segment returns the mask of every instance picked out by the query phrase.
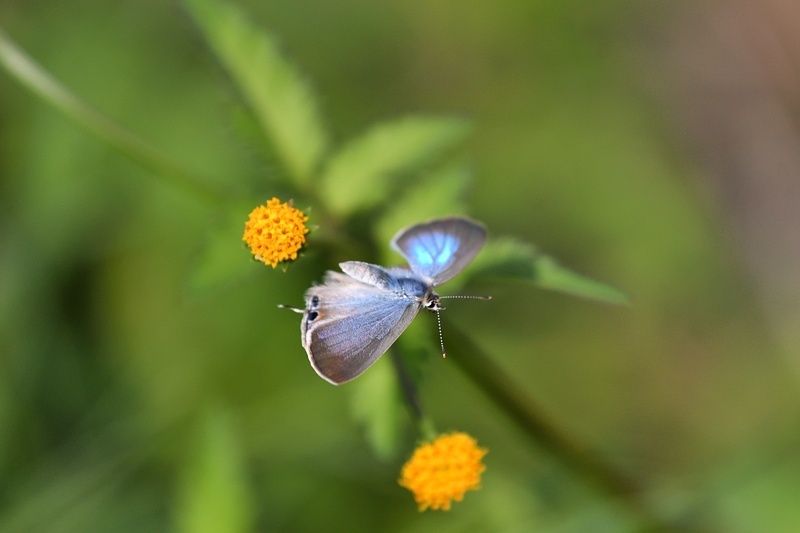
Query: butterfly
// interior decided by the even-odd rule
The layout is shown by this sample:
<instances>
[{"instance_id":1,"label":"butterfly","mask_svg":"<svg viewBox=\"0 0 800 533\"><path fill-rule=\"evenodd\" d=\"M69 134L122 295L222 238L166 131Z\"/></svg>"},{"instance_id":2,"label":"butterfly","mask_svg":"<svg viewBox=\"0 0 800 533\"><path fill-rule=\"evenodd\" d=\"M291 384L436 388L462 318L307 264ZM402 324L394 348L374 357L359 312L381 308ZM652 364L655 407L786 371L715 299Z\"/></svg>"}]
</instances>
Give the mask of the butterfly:
<instances>
[{"instance_id":1,"label":"butterfly","mask_svg":"<svg viewBox=\"0 0 800 533\"><path fill-rule=\"evenodd\" d=\"M343 273L328 270L321 285L314 285L305 293L305 309L289 308L303 314L301 325L301 340L312 366L319 376L336 386L360 376L387 351L422 308L436 312L441 311L440 296L433 290L454 277L472 261L485 244L488 232L482 224L463 217L449 217L411 226L398 232L391 242L391 247L406 259L408 267L384 267L360 261L349 261L338 264Z\"/></svg>"}]
</instances>

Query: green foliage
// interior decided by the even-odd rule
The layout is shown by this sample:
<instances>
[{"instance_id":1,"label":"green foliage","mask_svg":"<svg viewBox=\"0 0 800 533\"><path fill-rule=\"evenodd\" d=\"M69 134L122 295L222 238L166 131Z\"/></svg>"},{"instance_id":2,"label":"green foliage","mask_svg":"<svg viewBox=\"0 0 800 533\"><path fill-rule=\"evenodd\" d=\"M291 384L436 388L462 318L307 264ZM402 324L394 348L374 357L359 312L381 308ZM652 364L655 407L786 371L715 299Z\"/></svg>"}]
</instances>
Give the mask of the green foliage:
<instances>
[{"instance_id":1,"label":"green foliage","mask_svg":"<svg viewBox=\"0 0 800 533\"><path fill-rule=\"evenodd\" d=\"M200 293L225 286L230 282L254 271L254 259L248 262L242 260L242 252L250 253L242 239L243 225L247 218L247 211L253 207L241 205L241 209L228 211L221 214L218 220L212 221L211 227L206 229L206 233L196 257L192 260L187 281L187 286L190 291Z\"/></svg>"},{"instance_id":2,"label":"green foliage","mask_svg":"<svg viewBox=\"0 0 800 533\"><path fill-rule=\"evenodd\" d=\"M405 226L443 214L453 215L465 212L462 198L470 176L462 164L446 166L413 180L417 172L452 151L465 138L468 128L464 120L409 117L397 121L380 124L331 155L319 177L317 197L333 215L346 218L396 197L374 226L378 242L388 242L392 235ZM276 151L302 185L307 185L327 143L314 96L308 85L302 82L296 68L280 55L272 37L254 27L238 8L211 0L189 0L188 4L210 43L253 108L269 138L274 139ZM514 279L532 282L544 288L614 303L626 303L626 297L617 290L560 267L555 260L534 252L529 245L508 240L494 243L482 254L483 262L470 270L501 279ZM201 262L192 281L197 285L224 278L225 269L236 269L223 253L214 253L219 249L226 250L227 246L211 245L205 265Z\"/></svg>"},{"instance_id":3,"label":"green foliage","mask_svg":"<svg viewBox=\"0 0 800 533\"><path fill-rule=\"evenodd\" d=\"M398 454L402 440L404 424L407 417L400 393L398 381L389 358L385 357L378 361L370 370L349 385L354 389L351 399L352 417L364 426L366 437L372 449L379 458L386 459L394 458Z\"/></svg>"},{"instance_id":4,"label":"green foliage","mask_svg":"<svg viewBox=\"0 0 800 533\"><path fill-rule=\"evenodd\" d=\"M624 304L628 302L627 296L616 288L590 279L563 267L553 258L537 252L533 246L510 238L492 241L466 270L469 275L502 280L516 280L528 282L543 288L613 304Z\"/></svg>"},{"instance_id":5,"label":"green foliage","mask_svg":"<svg viewBox=\"0 0 800 533\"><path fill-rule=\"evenodd\" d=\"M191 449L179 493L180 497L176 518L179 531L190 533L242 532L251 530L253 521L252 498L246 479L243 451L231 414L218 408L213 408L204 413Z\"/></svg>"},{"instance_id":6,"label":"green foliage","mask_svg":"<svg viewBox=\"0 0 800 533\"><path fill-rule=\"evenodd\" d=\"M224 65L258 118L266 136L274 143L274 151L280 155L290 174L299 186L307 186L327 148L328 142L327 135L321 123L313 93L294 66L282 56L273 37L252 24L240 9L232 4L210 0L187 0L186 4L212 48Z\"/></svg>"},{"instance_id":7,"label":"green foliage","mask_svg":"<svg viewBox=\"0 0 800 533\"><path fill-rule=\"evenodd\" d=\"M454 215L464 215L467 210L464 199L471 176L467 165L462 162L449 162L429 171L397 192L376 221L373 233L376 242L381 244L384 259L388 265L397 262L395 252L390 252L388 244L399 230L421 221L429 220L443 214Z\"/></svg>"},{"instance_id":8,"label":"green foliage","mask_svg":"<svg viewBox=\"0 0 800 533\"><path fill-rule=\"evenodd\" d=\"M459 120L412 117L376 126L361 137L351 142L331 157L320 180L321 197L331 211L340 216L346 216L382 203L397 191L401 177L405 183L416 170L450 150L463 139L467 131L466 122Z\"/></svg>"},{"instance_id":9,"label":"green foliage","mask_svg":"<svg viewBox=\"0 0 800 533\"><path fill-rule=\"evenodd\" d=\"M292 191L322 211L322 220L340 225L345 221L372 212L371 247L391 262L388 245L392 236L402 227L438 216L467 213L465 198L472 176L465 162L452 156L469 131L468 124L460 119L412 116L378 124L329 155L328 136L323 127L315 95L294 65L280 53L274 38L253 24L238 7L214 0L186 0L186 6L243 97L270 146L265 147L283 164ZM211 408L199 412L200 428L184 463L175 520L182 531L247 531L254 522L250 491L243 472L245 457L229 412ZM483 255L456 282L463 285L472 275L529 282L547 288L613 302L625 300L618 292L559 267L555 261L534 252L530 245L493 236ZM385 358L352 385L352 416L363 427L370 446L379 458L396 458L404 441L404 431L408 418L398 378L389 359ZM232 203L215 218L200 253L194 257L187 285L194 291L207 291L252 269L249 253L240 251L242 226L250 207ZM142 142L126 133L65 90L3 40L5 58L21 56L35 75L25 79L44 97L116 147L156 171L177 169ZM402 377L403 386L412 388L422 380L422 359L429 350L429 339L412 326L403 339L409 374ZM431 438L433 422L412 406L413 417L424 438ZM193 179L180 170L172 173L191 186Z\"/></svg>"},{"instance_id":10,"label":"green foliage","mask_svg":"<svg viewBox=\"0 0 800 533\"><path fill-rule=\"evenodd\" d=\"M669 530L674 523L708 529L775 528L799 522L790 497L800 484L793 460L769 469L775 453L764 453L750 475L700 488L734 447L744 456L764 441L794 436L797 398L794 374L785 370L748 285L687 182L674 154L664 154L662 124L646 126L652 111L620 89L620 59L602 36L619 35L616 24L595 19L609 7L583 11L569 4L484 6L440 32L437 12L388 3L404 16L385 21L387 7L259 4L276 35L321 54L327 72L325 97L320 99L274 36L233 3L217 0L184 0L185 8L238 91L231 132L206 117L218 105L219 87L191 62L199 56L195 40L170 29L186 26L157 2L143 6L12 3L0 9L31 57L0 30L0 65L11 78L0 78L0 168L4 179L0 242L0 531L33 531L470 530ZM443 333L450 356L441 364L434 316L416 320L394 346L403 374L387 355L353 383L336 388L312 376L298 338L298 316L276 309L276 303L298 305L304 290L343 259L399 263L388 242L402 227L437 217L470 214L469 195L477 191L491 238L479 257L445 288L448 294L475 280L490 284L497 304L473 311L448 310ZM430 438L436 427L467 430L491 450L484 487L447 515L419 517L409 496L396 486L398 464L415 438ZM240 240L248 211L274 194L311 214L311 239L298 262L274 270L255 262ZM534 302L502 296L513 282L612 304L628 304L625 292L577 273L528 242L496 234L503 217L526 229L547 222L549 244L562 243L584 268L624 286L638 303L632 312L616 314L579 301ZM414 114L370 122L375 109L421 109L418 97L440 91L446 108L480 111L477 173L462 152L470 127L465 119ZM341 143L325 128L321 100L352 122L331 130L364 132ZM143 174L74 132L77 125L148 171ZM242 157L241 131L282 168ZM67 124L11 85L15 80L72 121ZM245 181L260 176L256 198L233 200ZM418 40L419 58L394 33L398 27ZM642 492L619 490L626 478L637 482ZM386 40L385 50L368 50L374 40ZM151 173L169 186L138 179ZM192 160L200 174L175 163ZM417 395L424 412L408 407Z\"/></svg>"}]
</instances>

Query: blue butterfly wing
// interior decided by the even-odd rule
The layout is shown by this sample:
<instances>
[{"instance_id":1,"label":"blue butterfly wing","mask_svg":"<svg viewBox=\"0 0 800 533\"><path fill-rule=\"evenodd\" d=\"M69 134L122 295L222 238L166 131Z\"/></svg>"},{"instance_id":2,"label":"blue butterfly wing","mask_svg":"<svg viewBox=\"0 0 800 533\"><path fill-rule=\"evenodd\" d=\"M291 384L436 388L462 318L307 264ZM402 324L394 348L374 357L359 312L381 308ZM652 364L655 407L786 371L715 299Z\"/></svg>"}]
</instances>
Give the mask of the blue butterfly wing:
<instances>
[{"instance_id":1,"label":"blue butterfly wing","mask_svg":"<svg viewBox=\"0 0 800 533\"><path fill-rule=\"evenodd\" d=\"M336 272L327 272L324 284L312 287L306 292L306 307L301 326L302 342L312 366L321 377L333 384L340 384L351 380L363 373L390 347L411 322L421 308L421 303L415 299L389 290L380 284L367 283ZM382 269L373 265L353 262L348 270L371 267L360 272L366 279Z\"/></svg>"},{"instance_id":2,"label":"blue butterfly wing","mask_svg":"<svg viewBox=\"0 0 800 533\"><path fill-rule=\"evenodd\" d=\"M415 225L400 231L391 242L392 248L404 256L413 272L433 285L438 286L453 278L475 257L485 244L487 232L483 225L466 218L455 217L439 219L426 223Z\"/></svg>"}]
</instances>

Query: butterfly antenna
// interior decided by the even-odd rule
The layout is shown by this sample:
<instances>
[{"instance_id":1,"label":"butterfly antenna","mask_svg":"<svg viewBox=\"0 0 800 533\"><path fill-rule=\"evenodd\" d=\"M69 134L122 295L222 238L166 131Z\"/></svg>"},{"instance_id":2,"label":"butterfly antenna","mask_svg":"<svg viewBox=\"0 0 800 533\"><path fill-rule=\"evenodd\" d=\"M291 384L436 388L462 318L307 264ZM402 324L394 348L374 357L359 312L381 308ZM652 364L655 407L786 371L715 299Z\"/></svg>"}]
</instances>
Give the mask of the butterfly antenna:
<instances>
[{"instance_id":1,"label":"butterfly antenna","mask_svg":"<svg viewBox=\"0 0 800 533\"><path fill-rule=\"evenodd\" d=\"M492 296L483 296L461 295L453 295L451 296L439 296L440 299L450 298L469 299L477 299L486 301L492 299Z\"/></svg>"},{"instance_id":2,"label":"butterfly antenna","mask_svg":"<svg viewBox=\"0 0 800 533\"><path fill-rule=\"evenodd\" d=\"M440 311L438 308L436 311L437 319L437 323L440 341L442 352L442 357L445 358L446 356L446 352L443 341L442 329L441 324ZM490 296L482 296L460 295L454 295L452 296L439 296L439 299L449 298L472 299L486 300L490 300L493 298Z\"/></svg>"},{"instance_id":3,"label":"butterfly antenna","mask_svg":"<svg viewBox=\"0 0 800 533\"><path fill-rule=\"evenodd\" d=\"M438 310L436 311L437 319L438 332L439 334L440 342L442 353L442 357L446 359L446 353L443 341L442 329L441 324L440 311Z\"/></svg>"},{"instance_id":4,"label":"butterfly antenna","mask_svg":"<svg viewBox=\"0 0 800 533\"><path fill-rule=\"evenodd\" d=\"M302 309L282 304L278 304L278 307L284 309L288 309L297 313L304 313L305 311L306 310Z\"/></svg>"}]
</instances>

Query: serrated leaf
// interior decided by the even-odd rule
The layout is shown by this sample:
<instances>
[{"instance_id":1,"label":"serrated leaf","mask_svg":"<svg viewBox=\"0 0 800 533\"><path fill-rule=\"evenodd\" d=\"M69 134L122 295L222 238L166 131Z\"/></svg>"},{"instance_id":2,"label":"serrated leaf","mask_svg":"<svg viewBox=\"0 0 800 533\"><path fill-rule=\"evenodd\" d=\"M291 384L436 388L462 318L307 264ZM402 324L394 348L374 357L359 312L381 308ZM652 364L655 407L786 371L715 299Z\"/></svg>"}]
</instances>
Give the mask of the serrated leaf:
<instances>
[{"instance_id":1,"label":"serrated leaf","mask_svg":"<svg viewBox=\"0 0 800 533\"><path fill-rule=\"evenodd\" d=\"M209 231L200 251L193 263L187 281L187 288L193 292L200 292L210 290L232 280L239 278L253 271L254 267L251 253L243 243L242 238L247 217L247 208L239 211L232 210L231 213L243 213L239 216L231 214L227 216L214 225Z\"/></svg>"},{"instance_id":2,"label":"serrated leaf","mask_svg":"<svg viewBox=\"0 0 800 533\"><path fill-rule=\"evenodd\" d=\"M228 106L228 122L232 132L240 143L247 156L258 159L258 171L252 178L248 175L248 185L251 185L249 191L265 191L265 181L275 184L287 183L293 180L279 153L276 152L276 147L266 135L259 120L245 103L241 101L235 101Z\"/></svg>"},{"instance_id":3,"label":"serrated leaf","mask_svg":"<svg viewBox=\"0 0 800 533\"><path fill-rule=\"evenodd\" d=\"M179 500L177 508L177 521L180 531L196 533L225 531L230 532L249 531L253 521L252 497L246 482L243 453L229 412L219 409L210 409L201 422L197 438L193 441L197 447L188 454L186 470L179 488Z\"/></svg>"},{"instance_id":4,"label":"serrated leaf","mask_svg":"<svg viewBox=\"0 0 800 533\"><path fill-rule=\"evenodd\" d=\"M313 91L300 75L294 66L281 55L273 37L250 22L238 7L216 0L185 0L186 5L211 46L245 97L257 117L267 137L274 145L274 153L279 155L289 174L300 186L308 184L328 145L327 134L322 125Z\"/></svg>"},{"instance_id":5,"label":"serrated leaf","mask_svg":"<svg viewBox=\"0 0 800 533\"><path fill-rule=\"evenodd\" d=\"M395 191L395 183L398 178L409 175L453 147L465 137L468 129L466 121L457 119L411 117L376 126L361 137L356 139L332 156L321 178L321 193L330 210L342 217L375 206Z\"/></svg>"},{"instance_id":6,"label":"serrated leaf","mask_svg":"<svg viewBox=\"0 0 800 533\"><path fill-rule=\"evenodd\" d=\"M489 242L472 264L465 270L464 277L483 277L499 279L519 280L529 282L539 287L614 304L628 304L628 298L623 292L609 285L593 280L561 266L555 259L537 252L532 245L508 238Z\"/></svg>"},{"instance_id":7,"label":"serrated leaf","mask_svg":"<svg viewBox=\"0 0 800 533\"><path fill-rule=\"evenodd\" d=\"M470 180L470 172L464 163L451 163L447 165L425 174L411 186L404 190L395 197L375 224L375 236L382 249L386 265L395 257L388 247L390 241L398 231L413 224L423 222L439 216L461 215L467 211L463 198L467 186Z\"/></svg>"},{"instance_id":8,"label":"serrated leaf","mask_svg":"<svg viewBox=\"0 0 800 533\"><path fill-rule=\"evenodd\" d=\"M363 425L367 440L378 458L387 459L396 456L401 441L402 427L405 417L398 383L393 370L389 354L385 354L365 373L353 382L352 410L354 419Z\"/></svg>"}]
</instances>

